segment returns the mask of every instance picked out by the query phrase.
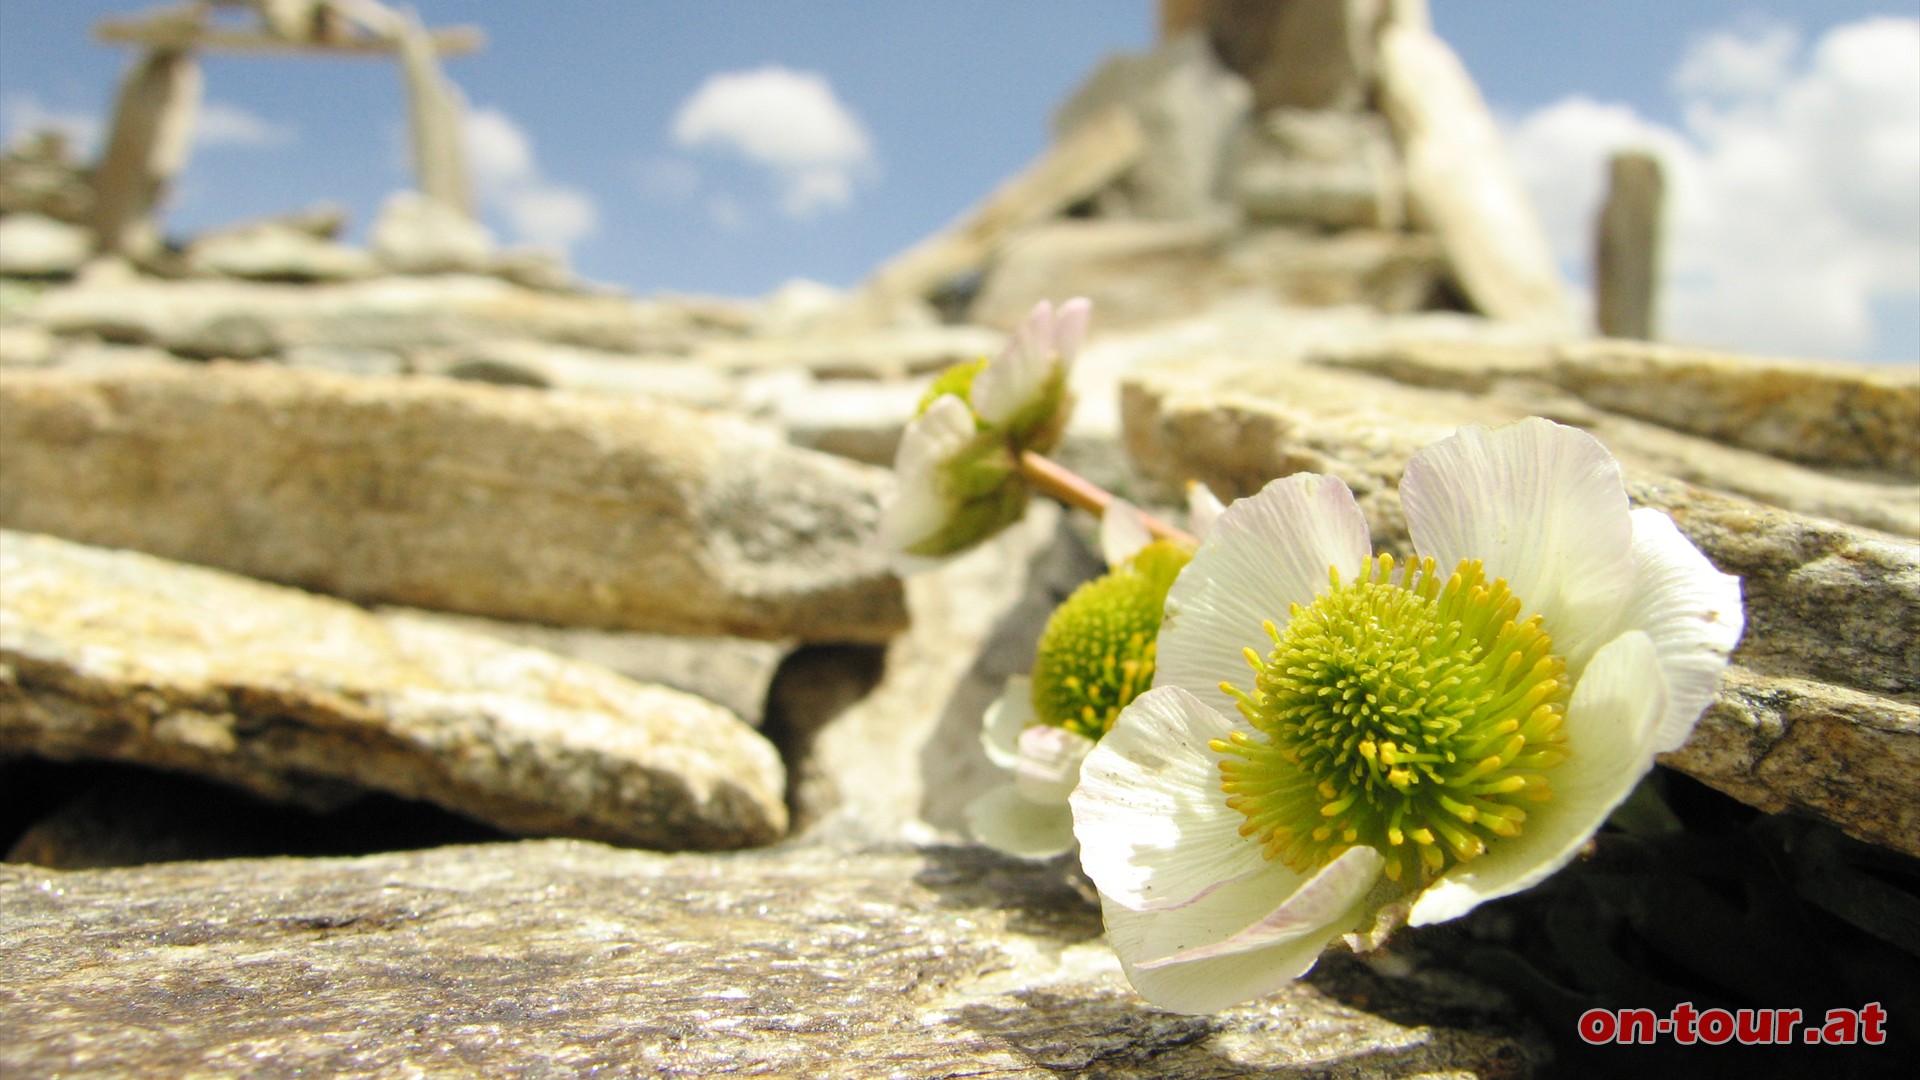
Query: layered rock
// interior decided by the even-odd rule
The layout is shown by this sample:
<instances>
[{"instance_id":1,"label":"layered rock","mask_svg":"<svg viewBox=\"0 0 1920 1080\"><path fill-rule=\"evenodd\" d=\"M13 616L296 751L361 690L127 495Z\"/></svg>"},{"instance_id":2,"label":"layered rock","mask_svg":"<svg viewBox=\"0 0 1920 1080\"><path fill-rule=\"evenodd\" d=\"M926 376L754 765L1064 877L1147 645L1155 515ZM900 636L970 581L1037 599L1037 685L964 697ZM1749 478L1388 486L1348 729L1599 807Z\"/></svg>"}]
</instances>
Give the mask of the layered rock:
<instances>
[{"instance_id":1,"label":"layered rock","mask_svg":"<svg viewBox=\"0 0 1920 1080\"><path fill-rule=\"evenodd\" d=\"M277 368L218 365L192 369L139 369L90 377L58 372L8 372L0 382L0 411L9 433L8 466L0 480L0 524L105 545L126 547L356 599L561 625L816 640L884 641L905 624L901 593L874 540L883 472L788 446L776 434L743 422L646 401L607 401L421 379L370 379Z\"/></svg>"},{"instance_id":2,"label":"layered rock","mask_svg":"<svg viewBox=\"0 0 1920 1080\"><path fill-rule=\"evenodd\" d=\"M1055 865L1007 863L968 849L858 852L801 849L732 856L653 856L564 841L456 848L349 860L261 860L63 874L1 866L0 1023L13 1035L0 1048L0 1071L86 1078L208 1070L262 1076L384 1077L425 1069L441 1076L751 1072L824 1078L873 1076L876 1067L909 1077L1202 1077L1349 1073L1359 1061L1371 1074L1524 1077L1545 1069L1549 1052L1490 992L1460 977L1401 964L1391 978L1338 954L1274 997L1208 1017L1173 1016L1144 1005L1125 988L1089 897Z\"/></svg>"},{"instance_id":3,"label":"layered rock","mask_svg":"<svg viewBox=\"0 0 1920 1080\"><path fill-rule=\"evenodd\" d=\"M0 758L28 754L57 760L104 759L201 774L270 798L326 807L369 789L424 800L514 833L584 837L666 849L736 847L769 842L786 829L782 766L773 748L726 710L684 693L637 683L591 666L406 617L378 618L345 603L129 552L104 551L47 537L0 532Z\"/></svg>"}]
</instances>

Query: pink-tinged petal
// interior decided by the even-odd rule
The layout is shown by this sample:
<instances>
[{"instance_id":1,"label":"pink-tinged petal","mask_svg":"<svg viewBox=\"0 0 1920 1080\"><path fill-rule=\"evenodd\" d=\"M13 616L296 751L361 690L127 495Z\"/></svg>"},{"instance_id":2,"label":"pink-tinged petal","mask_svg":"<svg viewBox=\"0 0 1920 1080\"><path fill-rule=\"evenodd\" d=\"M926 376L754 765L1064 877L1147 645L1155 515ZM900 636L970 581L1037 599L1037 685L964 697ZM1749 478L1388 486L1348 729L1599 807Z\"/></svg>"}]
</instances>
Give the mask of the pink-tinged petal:
<instances>
[{"instance_id":1,"label":"pink-tinged petal","mask_svg":"<svg viewBox=\"0 0 1920 1080\"><path fill-rule=\"evenodd\" d=\"M1001 768L1011 770L1016 767L1019 757L1019 739L1022 731L1040 720L1031 703L1031 679L1026 676L1012 676L1006 682L1002 694L988 709L983 720L981 739L983 749L991 762Z\"/></svg>"},{"instance_id":2,"label":"pink-tinged petal","mask_svg":"<svg viewBox=\"0 0 1920 1080\"><path fill-rule=\"evenodd\" d=\"M1246 817L1226 805L1217 753L1209 748L1210 740L1227 737L1240 726L1177 687L1147 691L1130 704L1082 763L1080 781L1070 800L1084 868L1101 891L1126 908L1152 909L1184 904L1226 882L1268 866L1259 846L1238 833Z\"/></svg>"},{"instance_id":3,"label":"pink-tinged petal","mask_svg":"<svg viewBox=\"0 0 1920 1080\"><path fill-rule=\"evenodd\" d=\"M1017 788L1024 797L1037 803L1065 807L1069 796L1077 785L1083 761L1095 744L1094 740L1060 727L1039 725L1025 728L1018 738L1018 757L1014 769Z\"/></svg>"},{"instance_id":4,"label":"pink-tinged petal","mask_svg":"<svg viewBox=\"0 0 1920 1080\"><path fill-rule=\"evenodd\" d=\"M1083 347L1089 331L1092 306L1092 302L1083 296L1067 300L1055 313L1055 319L1052 331L1052 342L1062 364L1070 367L1073 360Z\"/></svg>"},{"instance_id":5,"label":"pink-tinged petal","mask_svg":"<svg viewBox=\"0 0 1920 1080\"><path fill-rule=\"evenodd\" d=\"M1453 436L1419 450L1410 461L1399 488L1416 551L1435 560L1446 574L1462 559L1482 559L1488 578L1504 578L1523 605L1522 617L1539 612L1556 649L1576 674L1607 639L1631 590L1632 530L1618 463L1595 438L1581 431L1535 417L1497 428L1463 427Z\"/></svg>"},{"instance_id":6,"label":"pink-tinged petal","mask_svg":"<svg viewBox=\"0 0 1920 1080\"><path fill-rule=\"evenodd\" d=\"M1030 859L1050 858L1070 850L1074 842L1071 816L1064 804L1042 805L1024 797L1010 784L988 791L968 804L963 814L971 835L979 842L1007 854Z\"/></svg>"},{"instance_id":7,"label":"pink-tinged petal","mask_svg":"<svg viewBox=\"0 0 1920 1080\"><path fill-rule=\"evenodd\" d=\"M1625 628L1645 631L1653 640L1668 689L1667 707L1654 739L1654 749L1663 752L1681 746L1716 693L1719 677L1745 626L1739 578L1719 572L1681 533L1665 513L1643 508L1632 511L1634 587L1622 619Z\"/></svg>"},{"instance_id":8,"label":"pink-tinged petal","mask_svg":"<svg viewBox=\"0 0 1920 1080\"><path fill-rule=\"evenodd\" d=\"M1165 911L1138 912L1101 897L1108 937L1130 982L1143 997L1160 1008L1187 1014L1211 1013L1270 994L1308 972L1332 939L1365 925L1370 909L1365 894L1321 925L1249 950L1209 956L1185 962L1146 967L1141 962L1166 955L1167 941L1207 939L1261 918L1277 896L1287 895L1263 874L1252 875L1225 886L1189 906Z\"/></svg>"},{"instance_id":9,"label":"pink-tinged petal","mask_svg":"<svg viewBox=\"0 0 1920 1080\"><path fill-rule=\"evenodd\" d=\"M1547 774L1553 797L1544 802L1524 804L1529 815L1519 836L1497 840L1484 854L1448 869L1418 897L1411 911L1410 924L1418 926L1454 919L1481 903L1531 887L1567 864L1653 765L1654 739L1668 699L1654 640L1642 631L1628 631L1598 650L1577 683L1568 706L1565 728L1568 738L1567 759Z\"/></svg>"},{"instance_id":10,"label":"pink-tinged petal","mask_svg":"<svg viewBox=\"0 0 1920 1080\"><path fill-rule=\"evenodd\" d=\"M1219 937L1219 927L1200 924L1184 915L1188 908L1162 913L1157 928L1149 930L1147 941L1150 954L1168 950L1158 958L1142 960L1137 966L1149 969L1231 955L1289 942L1335 925L1382 880L1384 858L1370 847L1353 847L1301 883L1291 894L1278 897L1272 908L1241 929Z\"/></svg>"},{"instance_id":11,"label":"pink-tinged petal","mask_svg":"<svg viewBox=\"0 0 1920 1080\"><path fill-rule=\"evenodd\" d=\"M1329 569L1337 569L1343 580L1352 580L1370 553L1368 527L1349 489L1339 478L1303 473L1271 482L1258 494L1235 502L1224 511L1170 591L1157 648L1155 686L1181 686L1212 708L1237 716L1236 701L1218 687L1223 680L1245 688L1252 679L1243 651L1250 647L1264 658L1274 646L1262 625L1269 620L1284 629L1293 604L1308 604L1329 586Z\"/></svg>"},{"instance_id":12,"label":"pink-tinged petal","mask_svg":"<svg viewBox=\"0 0 1920 1080\"><path fill-rule=\"evenodd\" d=\"M1000 355L989 362L974 379L969 397L974 410L988 424L1004 424L1038 396L1058 362L1053 351L1053 311L1049 302L1041 300L1016 331Z\"/></svg>"},{"instance_id":13,"label":"pink-tinged petal","mask_svg":"<svg viewBox=\"0 0 1920 1080\"><path fill-rule=\"evenodd\" d=\"M1126 500L1115 499L1107 508L1101 517L1099 537L1103 556L1109 569L1119 567L1152 542L1153 536L1146 526L1143 514Z\"/></svg>"}]
</instances>

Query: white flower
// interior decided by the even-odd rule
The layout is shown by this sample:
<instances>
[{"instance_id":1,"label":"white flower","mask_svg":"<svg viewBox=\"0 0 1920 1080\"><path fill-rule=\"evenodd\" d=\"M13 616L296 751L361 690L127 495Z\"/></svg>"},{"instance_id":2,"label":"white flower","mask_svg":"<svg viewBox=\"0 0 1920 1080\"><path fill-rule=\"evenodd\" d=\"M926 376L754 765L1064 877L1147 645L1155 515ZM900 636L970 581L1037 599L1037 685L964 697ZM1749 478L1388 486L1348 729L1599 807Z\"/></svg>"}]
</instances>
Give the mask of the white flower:
<instances>
[{"instance_id":1,"label":"white flower","mask_svg":"<svg viewBox=\"0 0 1920 1080\"><path fill-rule=\"evenodd\" d=\"M996 359L954 367L936 380L918 416L906 427L895 454L895 492L882 508L881 539L906 571L923 569L982 540L1022 517L1029 493L1019 471L1022 451L1046 452L1058 440L1071 410L1066 385L1071 362L1086 339L1091 303L1083 298L1067 301L1057 312L1048 301L1039 302Z\"/></svg>"},{"instance_id":2,"label":"white flower","mask_svg":"<svg viewBox=\"0 0 1920 1080\"><path fill-rule=\"evenodd\" d=\"M978 841L1005 853L1026 858L1048 858L1071 849L1074 842L1068 798L1078 781L1080 764L1113 717L1151 682L1156 632L1166 592L1189 553L1166 542L1148 551L1155 542L1138 509L1117 499L1102 516L1099 540L1111 573L1078 590L1055 614L1042 637L1035 669L1042 679L1050 715L1044 717L1035 709L1034 679L1022 675L1011 678L984 718L981 743L992 763L1015 774L1012 782L992 789L969 804L965 812L970 832ZM1220 510L1220 503L1203 484L1189 488L1190 526L1202 537ZM1071 694L1083 715L1064 715L1058 685L1063 674L1096 684L1094 691ZM1110 664L1088 665L1086 657L1112 659Z\"/></svg>"},{"instance_id":3,"label":"white flower","mask_svg":"<svg viewBox=\"0 0 1920 1080\"><path fill-rule=\"evenodd\" d=\"M1227 509L1168 595L1154 688L1136 699L1086 759L1071 804L1083 865L1101 892L1109 937L1135 987L1158 1006L1202 1013L1268 993L1308 970L1328 941L1402 912L1414 926L1456 918L1483 901L1525 889L1566 864L1663 751L1680 746L1707 703L1744 623L1737 579L1718 573L1661 512L1629 509L1616 461L1591 436L1537 418L1497 429L1468 428L1414 455L1399 488L1418 558L1394 574L1390 557L1369 557L1368 528L1348 488L1335 477L1296 474Z\"/></svg>"}]
</instances>

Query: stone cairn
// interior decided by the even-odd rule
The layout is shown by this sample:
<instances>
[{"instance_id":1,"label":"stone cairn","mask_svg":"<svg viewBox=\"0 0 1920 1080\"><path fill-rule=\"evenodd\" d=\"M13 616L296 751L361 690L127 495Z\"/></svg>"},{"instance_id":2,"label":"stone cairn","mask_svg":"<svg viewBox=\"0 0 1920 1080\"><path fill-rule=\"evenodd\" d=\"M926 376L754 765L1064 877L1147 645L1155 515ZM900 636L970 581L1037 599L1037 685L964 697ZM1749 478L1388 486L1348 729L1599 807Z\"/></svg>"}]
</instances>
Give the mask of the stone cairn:
<instances>
[{"instance_id":1,"label":"stone cairn","mask_svg":"<svg viewBox=\"0 0 1920 1080\"><path fill-rule=\"evenodd\" d=\"M533 254L497 251L467 214L455 94L433 62L478 42L360 0L257 3L258 31L214 27L200 4L103 26L104 39L141 46L102 162L81 169L56 137L30 138L0 158L0 986L0 1074L329 1076L715 1073L952 1076L1548 1075L1564 1065L1591 969L1495 959L1537 938L1619 941L1795 1005L1739 964L1776 955L1761 915L1785 910L1844 944L1790 958L1814 973L1834 955L1910 955L1920 826L1920 377L1909 371L1652 345L1649 179L1643 165L1616 165L1601 258L1618 268L1605 338L1577 334L1547 251L1472 82L1411 0L1164 0L1157 48L1106 62L1058 110L1053 147L958 220L843 291L797 281L760 300L614 295ZM1096 332L1071 376L1078 405L1058 456L1081 473L1144 505L1171 504L1190 478L1231 499L1301 469L1344 478L1387 551L1409 546L1396 488L1409 454L1458 425L1541 415L1594 432L1624 464L1635 504L1659 508L1744 590L1749 626L1715 703L1660 776L1673 807L1742 829L1609 847L1528 895L1365 959L1337 951L1283 993L1203 1019L1159 1013L1130 994L1072 859L1027 865L964 843L961 808L1001 779L978 745L981 716L1008 676L1024 672L1052 605L1100 568L1087 521L1045 503L981 549L902 582L874 539L894 446L935 371L994 350L1034 299L1092 296ZM340 214L319 210L161 245L151 211L186 142L197 51L219 48L393 51L407 72L421 190L390 201L366 251L337 242ZM1604 884L1693 897L1592 923ZM1593 877L1683 849L1680 877Z\"/></svg>"}]
</instances>

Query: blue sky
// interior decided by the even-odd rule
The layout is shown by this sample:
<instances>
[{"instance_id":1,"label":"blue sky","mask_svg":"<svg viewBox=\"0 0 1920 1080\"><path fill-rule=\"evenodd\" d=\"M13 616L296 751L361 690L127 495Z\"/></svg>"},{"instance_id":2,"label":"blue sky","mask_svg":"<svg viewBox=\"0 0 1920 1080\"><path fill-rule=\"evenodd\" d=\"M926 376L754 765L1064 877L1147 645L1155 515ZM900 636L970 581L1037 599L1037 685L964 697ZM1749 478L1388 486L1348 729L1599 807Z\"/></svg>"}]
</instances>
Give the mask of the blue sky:
<instances>
[{"instance_id":1,"label":"blue sky","mask_svg":"<svg viewBox=\"0 0 1920 1080\"><path fill-rule=\"evenodd\" d=\"M563 241L584 275L634 289L756 295L798 275L843 286L961 212L1044 148L1050 111L1107 53L1151 44L1155 6L1148 0L975 0L966 4L839 0L559 0L415 0L427 24L474 23L488 31L487 49L447 64L475 110L473 146L492 228L505 240ZM1920 159L1920 102L1910 122L1897 101L1920 57L1904 55L1913 3L1816 0L1579 3L1433 0L1435 27L1460 53L1515 139L1515 155L1575 283L1584 280L1584 228L1605 150L1640 141L1668 156L1689 217L1675 238L1670 309L1678 337L1759 351L1890 359L1920 356L1920 175L1901 197L1909 142ZM211 58L206 65L207 124L167 215L176 234L329 199L347 205L362 232L383 195L407 183L398 72L382 60ZM143 7L125 0L0 0L0 135L39 119L99 124L128 54L89 42L93 21ZM1852 152L1878 156L1853 171L1882 176L1882 188L1786 166L1751 202L1774 216L1748 224L1718 210L1757 144L1777 158ZM1777 244L1782 271L1819 270L1821 287L1794 291L1747 249L1778 222L1808 222ZM1810 126L1860 129L1860 146L1808 146ZM1865 83L1851 75L1864 58L1887 69Z\"/></svg>"}]
</instances>

